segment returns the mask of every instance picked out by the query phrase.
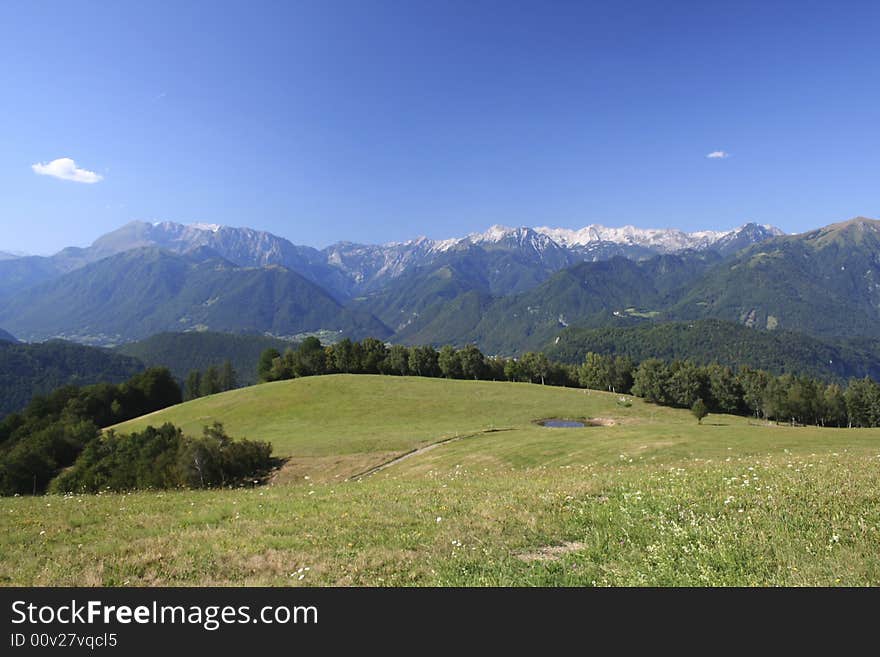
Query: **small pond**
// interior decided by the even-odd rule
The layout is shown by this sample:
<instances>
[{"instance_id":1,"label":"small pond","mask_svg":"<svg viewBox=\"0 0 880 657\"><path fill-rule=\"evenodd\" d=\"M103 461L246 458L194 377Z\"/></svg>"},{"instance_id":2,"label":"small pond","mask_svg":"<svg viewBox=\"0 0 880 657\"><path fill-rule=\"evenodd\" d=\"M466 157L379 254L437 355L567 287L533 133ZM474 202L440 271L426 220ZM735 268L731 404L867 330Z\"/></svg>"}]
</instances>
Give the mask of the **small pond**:
<instances>
[{"instance_id":1,"label":"small pond","mask_svg":"<svg viewBox=\"0 0 880 657\"><path fill-rule=\"evenodd\" d=\"M540 426L555 428L582 428L587 425L581 421L562 419L547 419L539 422Z\"/></svg>"}]
</instances>

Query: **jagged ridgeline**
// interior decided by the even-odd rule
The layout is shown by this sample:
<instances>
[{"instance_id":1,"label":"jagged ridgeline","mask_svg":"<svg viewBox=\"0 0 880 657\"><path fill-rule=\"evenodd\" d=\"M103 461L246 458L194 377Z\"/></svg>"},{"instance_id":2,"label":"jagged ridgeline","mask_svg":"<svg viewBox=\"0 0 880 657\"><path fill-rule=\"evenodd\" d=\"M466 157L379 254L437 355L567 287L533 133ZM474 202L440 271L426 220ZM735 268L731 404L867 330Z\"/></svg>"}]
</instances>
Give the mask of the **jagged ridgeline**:
<instances>
[{"instance_id":1,"label":"jagged ridgeline","mask_svg":"<svg viewBox=\"0 0 880 657\"><path fill-rule=\"evenodd\" d=\"M477 344L485 353L507 355L544 348L568 329L622 328L673 321L717 319L765 331L790 331L827 343L832 352L806 346L774 367L783 368L814 350L813 372L842 376L861 371L855 361L866 351L865 371L872 371L873 340L880 338L880 229L876 220L859 218L799 235L781 235L773 228L751 224L726 233L693 233L593 226L577 231L548 228L493 228L484 233L443 241L424 239L378 246L341 242L318 252L261 231L213 226L133 223L83 249L67 249L49 258L17 258L0 261L0 326L30 342L60 337L97 345L117 345L164 332L208 331L265 335L296 340L315 333L327 341L371 336L404 344Z\"/></svg>"}]
</instances>

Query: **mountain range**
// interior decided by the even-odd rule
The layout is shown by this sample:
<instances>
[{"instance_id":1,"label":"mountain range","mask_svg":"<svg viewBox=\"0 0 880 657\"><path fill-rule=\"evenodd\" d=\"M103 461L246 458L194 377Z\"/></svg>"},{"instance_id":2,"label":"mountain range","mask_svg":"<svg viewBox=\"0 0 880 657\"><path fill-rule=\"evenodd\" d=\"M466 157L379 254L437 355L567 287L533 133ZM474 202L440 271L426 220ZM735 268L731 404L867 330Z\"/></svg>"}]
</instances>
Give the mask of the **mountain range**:
<instances>
[{"instance_id":1,"label":"mountain range","mask_svg":"<svg viewBox=\"0 0 880 657\"><path fill-rule=\"evenodd\" d=\"M518 255L539 270L554 272L583 260L602 260L618 255L636 259L691 249L713 249L727 254L734 245L747 245L782 233L776 228L749 223L732 231L687 233L674 229L656 230L631 227L612 229L593 224L578 231L562 229L494 226L485 232L444 240L432 240L422 237L404 242L375 245L340 242L321 250L306 246L297 246L286 239L264 231L207 224L184 225L171 222L150 223L135 221L99 238L89 248L69 247L52 256L29 256L0 259L0 301L22 291L108 257L138 248L152 247L183 255L207 248L236 265L247 267L283 266L319 285L341 300L379 289L415 268L422 267L450 254L479 248L487 252L501 252Z\"/></svg>"},{"instance_id":2,"label":"mountain range","mask_svg":"<svg viewBox=\"0 0 880 657\"><path fill-rule=\"evenodd\" d=\"M182 255L151 247L138 247L100 260L38 285L12 298L0 307L0 316L10 331L31 341L59 338L90 344L107 345L141 339L160 332L217 329L234 333L264 333L291 338L304 333L327 331L342 334L388 336L388 329L370 314L345 308L332 296L294 271L281 266L249 267L236 265L204 248Z\"/></svg>"},{"instance_id":3,"label":"mountain range","mask_svg":"<svg viewBox=\"0 0 880 657\"><path fill-rule=\"evenodd\" d=\"M553 344L567 328L617 328L671 321L716 319L766 331L792 331L821 340L880 337L880 222L861 217L797 235L786 235L769 225L747 224L731 231L688 232L591 225L579 230L495 226L484 232L446 240L417 239L378 246L340 242L319 251L258 230L212 225L132 222L82 248L68 248L50 257L25 256L0 261L0 325L27 341L59 337L100 345L124 343L164 331L216 331L263 334L289 338L315 333L328 338L373 336L403 343L464 344L473 342L489 353L512 354Z\"/></svg>"}]
</instances>

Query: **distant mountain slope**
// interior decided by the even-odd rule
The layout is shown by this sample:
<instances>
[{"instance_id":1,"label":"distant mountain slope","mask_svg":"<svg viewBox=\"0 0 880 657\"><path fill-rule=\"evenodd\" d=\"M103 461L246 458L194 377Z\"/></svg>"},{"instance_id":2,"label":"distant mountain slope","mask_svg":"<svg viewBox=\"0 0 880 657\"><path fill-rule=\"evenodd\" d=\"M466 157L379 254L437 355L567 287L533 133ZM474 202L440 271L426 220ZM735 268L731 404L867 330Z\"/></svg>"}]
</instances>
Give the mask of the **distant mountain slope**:
<instances>
[{"instance_id":1,"label":"distant mountain slope","mask_svg":"<svg viewBox=\"0 0 880 657\"><path fill-rule=\"evenodd\" d=\"M278 265L292 269L309 280L326 288L339 298L347 296L350 283L345 275L326 263L325 255L313 248L295 245L285 239L266 232L243 228L197 224L187 226L171 222L153 223L134 221L98 238L87 248L69 247L50 257L29 256L12 260L0 260L0 301L22 291L106 258L133 250L147 248L157 248L181 255L189 254L206 248L237 265L255 267Z\"/></svg>"},{"instance_id":2,"label":"distant mountain slope","mask_svg":"<svg viewBox=\"0 0 880 657\"><path fill-rule=\"evenodd\" d=\"M55 279L64 273L59 264L51 259L37 256L29 256L20 258L0 260L0 303L14 295L41 283Z\"/></svg>"},{"instance_id":3,"label":"distant mountain slope","mask_svg":"<svg viewBox=\"0 0 880 657\"><path fill-rule=\"evenodd\" d=\"M571 363L581 363L588 352L630 356L635 362L654 357L666 360L691 360L700 364L715 362L731 366L747 365L780 374L788 372L811 376L826 380L843 380L852 377L880 377L880 343L830 343L789 331L769 331L749 328L737 323L709 319L687 322L653 323L632 327L604 328L585 328L573 327L564 329L546 347L547 354L552 358Z\"/></svg>"},{"instance_id":4,"label":"distant mountain slope","mask_svg":"<svg viewBox=\"0 0 880 657\"><path fill-rule=\"evenodd\" d=\"M394 282L381 292L356 301L351 307L363 309L372 313L396 332L404 331L408 326L424 317L431 317L448 302L475 289L484 290L489 286L482 277L471 277L463 273L453 264L445 264L437 267L432 267Z\"/></svg>"},{"instance_id":5,"label":"distant mountain slope","mask_svg":"<svg viewBox=\"0 0 880 657\"><path fill-rule=\"evenodd\" d=\"M24 408L35 395L46 394L63 385L88 385L102 382L121 383L144 369L143 363L132 357L82 345L59 341L53 341L40 344L15 344L8 342L0 342L0 417L7 414Z\"/></svg>"},{"instance_id":6,"label":"distant mountain slope","mask_svg":"<svg viewBox=\"0 0 880 657\"><path fill-rule=\"evenodd\" d=\"M250 385L258 382L257 367L260 356L265 349L274 348L282 353L287 348L295 345L291 342L259 335L236 335L212 332L191 332L187 333L162 333L137 342L121 345L113 351L137 358L148 367L161 366L168 367L176 378L184 380L191 370L203 371L213 365L220 365L228 360L233 364L240 385Z\"/></svg>"},{"instance_id":7,"label":"distant mountain slope","mask_svg":"<svg viewBox=\"0 0 880 657\"><path fill-rule=\"evenodd\" d=\"M8 342L17 343L18 341L13 335L2 329L0 329L0 342Z\"/></svg>"},{"instance_id":8,"label":"distant mountain slope","mask_svg":"<svg viewBox=\"0 0 880 657\"><path fill-rule=\"evenodd\" d=\"M685 319L711 317L733 321L756 327L786 329L827 337L856 336L880 337L880 221L858 218L803 234L779 237L750 247L714 269L694 285L668 313L670 318Z\"/></svg>"},{"instance_id":9,"label":"distant mountain slope","mask_svg":"<svg viewBox=\"0 0 880 657\"><path fill-rule=\"evenodd\" d=\"M272 265L280 265L296 272L340 298L348 295L348 281L342 273L327 264L323 253L311 247L295 245L286 239L260 230L207 224L184 225L172 222L151 223L134 221L96 240L90 249L93 258L98 259L137 248L152 247L183 255L195 252L201 249L208 249L234 264L245 267L262 267Z\"/></svg>"},{"instance_id":10,"label":"distant mountain slope","mask_svg":"<svg viewBox=\"0 0 880 657\"><path fill-rule=\"evenodd\" d=\"M387 284L382 290L355 300L351 307L361 308L374 314L395 331L403 332L413 325L424 326L449 302L464 294L473 293L486 298L524 292L547 280L559 267L559 262L549 262L544 266L536 266L523 255L505 250L494 250L472 245L448 252L430 264L417 268Z\"/></svg>"},{"instance_id":11,"label":"distant mountain slope","mask_svg":"<svg viewBox=\"0 0 880 657\"><path fill-rule=\"evenodd\" d=\"M30 341L63 337L96 344L110 344L143 338L159 332L181 330L210 330L245 333L269 333L279 336L292 336L304 332L327 330L354 337L369 335L384 337L389 330L371 315L343 308L332 296L298 274L281 267L241 268L221 259L176 255L155 249L136 249L99 261L32 289L0 306L0 323Z\"/></svg>"},{"instance_id":12,"label":"distant mountain slope","mask_svg":"<svg viewBox=\"0 0 880 657\"><path fill-rule=\"evenodd\" d=\"M680 289L719 261L718 254L693 252L680 255L666 255L639 262L620 257L598 262L583 262L558 272L539 285L521 294L489 300L470 297L469 303L451 302L448 307L434 312L435 318L416 323L398 334L403 341L461 344L473 341L489 354L511 354L543 346L563 328L571 324L597 326L633 324L657 315L667 306L677 300Z\"/></svg>"}]
</instances>

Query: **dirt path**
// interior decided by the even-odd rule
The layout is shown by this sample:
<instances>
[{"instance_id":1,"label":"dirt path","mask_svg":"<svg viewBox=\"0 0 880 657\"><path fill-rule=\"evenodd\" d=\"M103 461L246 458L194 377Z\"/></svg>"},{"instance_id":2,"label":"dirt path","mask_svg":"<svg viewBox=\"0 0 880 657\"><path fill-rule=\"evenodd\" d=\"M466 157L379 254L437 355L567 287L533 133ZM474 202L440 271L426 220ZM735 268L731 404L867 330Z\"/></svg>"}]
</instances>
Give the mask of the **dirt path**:
<instances>
[{"instance_id":1,"label":"dirt path","mask_svg":"<svg viewBox=\"0 0 880 657\"><path fill-rule=\"evenodd\" d=\"M513 430L513 428L494 428L478 432L450 437L409 451L403 454L348 478L347 481L362 479L401 462L412 457L420 455L442 445L461 440L491 433L507 431Z\"/></svg>"}]
</instances>

